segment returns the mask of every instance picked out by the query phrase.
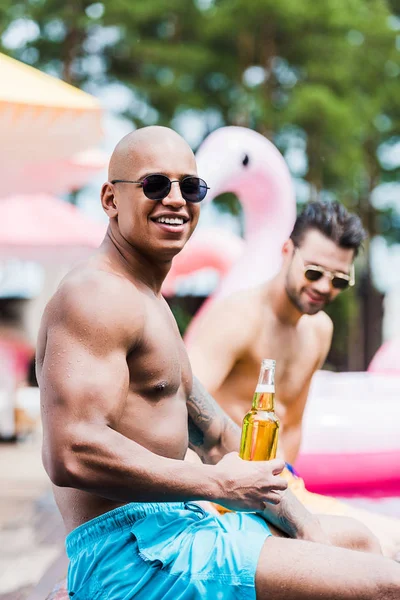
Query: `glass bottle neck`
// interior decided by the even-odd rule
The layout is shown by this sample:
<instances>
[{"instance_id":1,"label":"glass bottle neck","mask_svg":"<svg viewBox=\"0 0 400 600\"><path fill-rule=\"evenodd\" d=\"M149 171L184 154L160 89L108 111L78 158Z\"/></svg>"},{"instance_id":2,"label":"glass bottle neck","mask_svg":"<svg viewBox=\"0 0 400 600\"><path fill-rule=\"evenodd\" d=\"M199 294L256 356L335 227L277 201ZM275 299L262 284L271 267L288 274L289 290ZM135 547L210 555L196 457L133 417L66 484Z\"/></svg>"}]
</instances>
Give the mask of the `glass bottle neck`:
<instances>
[{"instance_id":1,"label":"glass bottle neck","mask_svg":"<svg viewBox=\"0 0 400 600\"><path fill-rule=\"evenodd\" d=\"M263 359L261 362L261 367L258 381L253 399L252 408L256 410L274 411L275 375L275 368L276 362L272 359Z\"/></svg>"},{"instance_id":2,"label":"glass bottle neck","mask_svg":"<svg viewBox=\"0 0 400 600\"><path fill-rule=\"evenodd\" d=\"M258 385L256 389L255 393L253 397L252 408L255 410L263 410L273 412L275 407L274 396L275 398L274 386L264 386Z\"/></svg>"}]
</instances>

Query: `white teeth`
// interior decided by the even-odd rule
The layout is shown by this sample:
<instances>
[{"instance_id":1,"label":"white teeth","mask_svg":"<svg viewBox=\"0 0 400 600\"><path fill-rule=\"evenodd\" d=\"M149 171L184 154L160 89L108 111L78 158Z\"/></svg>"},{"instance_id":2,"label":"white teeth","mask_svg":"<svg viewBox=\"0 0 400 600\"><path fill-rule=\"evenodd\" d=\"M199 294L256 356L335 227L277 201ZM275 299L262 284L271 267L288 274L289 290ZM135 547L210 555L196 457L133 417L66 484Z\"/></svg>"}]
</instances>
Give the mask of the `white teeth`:
<instances>
[{"instance_id":1,"label":"white teeth","mask_svg":"<svg viewBox=\"0 0 400 600\"><path fill-rule=\"evenodd\" d=\"M182 218L173 218L163 217L159 217L157 220L157 222L173 225L182 225L184 222Z\"/></svg>"}]
</instances>

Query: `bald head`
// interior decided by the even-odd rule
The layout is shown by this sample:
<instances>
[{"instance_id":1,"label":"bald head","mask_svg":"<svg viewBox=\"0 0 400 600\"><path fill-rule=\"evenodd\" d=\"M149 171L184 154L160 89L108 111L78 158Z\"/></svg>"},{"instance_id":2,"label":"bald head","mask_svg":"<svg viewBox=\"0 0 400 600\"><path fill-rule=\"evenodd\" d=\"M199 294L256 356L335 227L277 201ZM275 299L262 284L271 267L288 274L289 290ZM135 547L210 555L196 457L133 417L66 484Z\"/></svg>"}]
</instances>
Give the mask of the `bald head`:
<instances>
[{"instance_id":1,"label":"bald head","mask_svg":"<svg viewBox=\"0 0 400 600\"><path fill-rule=\"evenodd\" d=\"M122 138L115 148L112 154L109 165L108 176L109 181L116 179L128 179L135 175L136 167L144 167L147 158L150 164L152 158L161 152L165 156L175 157L178 161L180 156L184 155L186 159L190 156L193 160L195 166L195 161L193 153L191 149L184 139L172 129L166 127L156 126L151 126L138 129L128 134Z\"/></svg>"}]
</instances>

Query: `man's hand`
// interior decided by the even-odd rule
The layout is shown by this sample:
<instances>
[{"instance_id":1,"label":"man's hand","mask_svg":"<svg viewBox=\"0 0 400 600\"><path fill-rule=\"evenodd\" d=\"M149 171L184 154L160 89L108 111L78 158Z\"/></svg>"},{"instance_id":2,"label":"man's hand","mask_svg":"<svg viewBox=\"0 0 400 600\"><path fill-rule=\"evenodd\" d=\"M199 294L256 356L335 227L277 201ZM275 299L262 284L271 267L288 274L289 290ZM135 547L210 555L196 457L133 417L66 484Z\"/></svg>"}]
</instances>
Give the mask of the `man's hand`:
<instances>
[{"instance_id":1,"label":"man's hand","mask_svg":"<svg viewBox=\"0 0 400 600\"><path fill-rule=\"evenodd\" d=\"M291 538L299 539L326 544L330 543L329 538L324 531L317 516L309 512L288 488L282 495L279 504L275 506L271 504L267 505L265 509L259 513L264 519L275 526Z\"/></svg>"},{"instance_id":2,"label":"man's hand","mask_svg":"<svg viewBox=\"0 0 400 600\"><path fill-rule=\"evenodd\" d=\"M279 459L268 461L243 461L236 452L231 452L223 457L216 466L219 472L219 479L221 487L221 497L214 500L227 508L236 511L262 511L270 504L276 505L281 501L282 495L287 488L287 481L279 476L285 465L284 461Z\"/></svg>"}]
</instances>

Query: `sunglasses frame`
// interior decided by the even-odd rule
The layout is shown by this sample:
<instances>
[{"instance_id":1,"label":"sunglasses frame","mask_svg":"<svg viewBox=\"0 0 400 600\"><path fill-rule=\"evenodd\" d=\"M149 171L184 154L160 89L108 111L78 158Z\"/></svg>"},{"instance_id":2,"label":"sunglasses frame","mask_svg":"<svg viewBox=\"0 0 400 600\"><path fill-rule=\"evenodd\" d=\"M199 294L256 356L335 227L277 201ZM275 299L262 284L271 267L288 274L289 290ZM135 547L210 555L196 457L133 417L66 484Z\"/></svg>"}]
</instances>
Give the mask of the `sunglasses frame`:
<instances>
[{"instance_id":1,"label":"sunglasses frame","mask_svg":"<svg viewBox=\"0 0 400 600\"><path fill-rule=\"evenodd\" d=\"M142 187L144 195L149 199L156 202L161 201L169 195L173 183L179 183L180 191L183 198L186 202L190 202L194 204L197 204L203 201L207 194L207 190L210 189L205 181L201 178L194 176L189 175L180 180L172 180L167 176L161 173L156 173L145 176L143 179L144 180L136 181L120 179L115 179L109 182L112 184L121 183L137 184ZM163 196L159 198L151 198L146 194L144 186L146 179L153 176L164 177L169 183L169 187L167 193ZM188 179L197 179L200 181L204 182L205 186L198 186L206 189L205 196L201 199L196 201L186 198L182 189L182 183Z\"/></svg>"},{"instance_id":2,"label":"sunglasses frame","mask_svg":"<svg viewBox=\"0 0 400 600\"><path fill-rule=\"evenodd\" d=\"M311 264L306 265L302 256L299 248L295 246L295 252L298 252L302 260L304 268L304 277L309 281L318 281L322 276L328 276L331 282L333 288L342 291L354 286L355 282L355 271L353 262L350 268L350 275L339 271L332 271L323 267L319 265ZM320 273L322 275L317 279L313 280L308 278L305 273L309 270ZM345 288L341 288L334 285L333 281L335 278L343 280L348 282L348 284Z\"/></svg>"}]
</instances>

